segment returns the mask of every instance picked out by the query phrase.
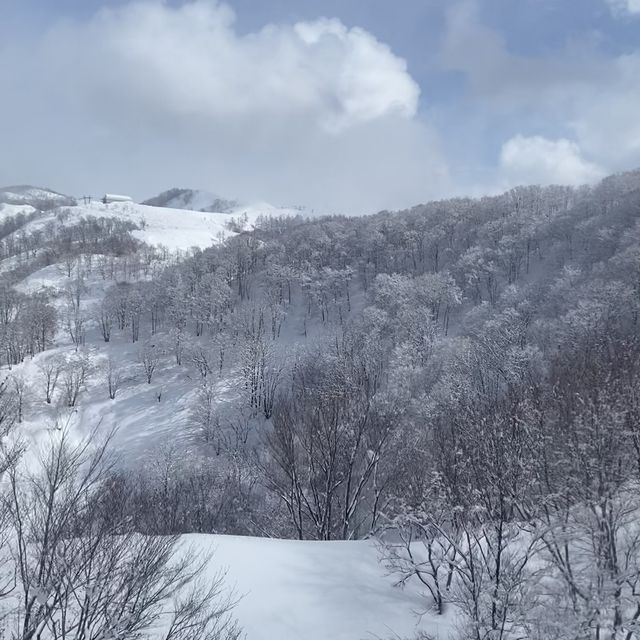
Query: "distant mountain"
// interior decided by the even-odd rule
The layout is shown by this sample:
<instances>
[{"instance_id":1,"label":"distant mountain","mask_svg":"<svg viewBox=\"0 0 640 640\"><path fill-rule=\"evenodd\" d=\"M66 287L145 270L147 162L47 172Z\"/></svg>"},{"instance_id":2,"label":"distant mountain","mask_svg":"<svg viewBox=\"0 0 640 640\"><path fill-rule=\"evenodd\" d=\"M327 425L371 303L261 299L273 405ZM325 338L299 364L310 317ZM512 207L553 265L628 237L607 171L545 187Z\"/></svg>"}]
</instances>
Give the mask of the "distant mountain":
<instances>
[{"instance_id":1,"label":"distant mountain","mask_svg":"<svg viewBox=\"0 0 640 640\"><path fill-rule=\"evenodd\" d=\"M47 188L36 187L29 185L19 185L0 188L0 203L15 205L30 205L37 209L46 210L61 206L75 206L77 203L75 198L59 193Z\"/></svg>"},{"instance_id":2,"label":"distant mountain","mask_svg":"<svg viewBox=\"0 0 640 640\"><path fill-rule=\"evenodd\" d=\"M173 188L143 202L142 204L150 206L208 212L228 213L238 208L239 204L237 201L225 199L209 192L198 190Z\"/></svg>"}]
</instances>

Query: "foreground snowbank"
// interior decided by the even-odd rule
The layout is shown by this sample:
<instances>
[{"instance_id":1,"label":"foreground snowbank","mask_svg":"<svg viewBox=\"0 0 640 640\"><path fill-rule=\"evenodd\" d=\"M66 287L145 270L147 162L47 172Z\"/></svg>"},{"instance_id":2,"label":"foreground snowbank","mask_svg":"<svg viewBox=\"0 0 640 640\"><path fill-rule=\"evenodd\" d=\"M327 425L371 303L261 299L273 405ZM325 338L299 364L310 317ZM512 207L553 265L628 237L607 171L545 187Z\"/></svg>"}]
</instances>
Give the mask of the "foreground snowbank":
<instances>
[{"instance_id":1,"label":"foreground snowbank","mask_svg":"<svg viewBox=\"0 0 640 640\"><path fill-rule=\"evenodd\" d=\"M235 612L248 640L361 640L381 638L410 638L420 630L426 631L435 638L447 639L451 630L450 620L423 612L428 600L417 590L409 587L402 589L393 586L393 580L378 561L378 551L373 541L341 542L325 542L280 540L234 536L188 535L184 540L206 553L214 552L210 570L212 576L222 568L227 570L227 585L234 588L242 598Z\"/></svg>"}]
</instances>

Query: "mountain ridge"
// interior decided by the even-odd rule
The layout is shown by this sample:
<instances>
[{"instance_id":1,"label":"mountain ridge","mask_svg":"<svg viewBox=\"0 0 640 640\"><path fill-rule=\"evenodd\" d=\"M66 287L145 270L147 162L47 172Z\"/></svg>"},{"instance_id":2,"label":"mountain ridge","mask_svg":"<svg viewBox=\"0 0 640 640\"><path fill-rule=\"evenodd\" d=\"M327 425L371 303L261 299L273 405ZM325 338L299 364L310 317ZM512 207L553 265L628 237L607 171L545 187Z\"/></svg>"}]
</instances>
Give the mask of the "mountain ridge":
<instances>
[{"instance_id":1,"label":"mountain ridge","mask_svg":"<svg viewBox=\"0 0 640 640\"><path fill-rule=\"evenodd\" d=\"M11 185L0 188L0 204L23 205L30 205L37 209L44 210L52 209L59 206L73 206L77 203L74 197L55 191L47 187L42 187L26 185Z\"/></svg>"},{"instance_id":2,"label":"mountain ridge","mask_svg":"<svg viewBox=\"0 0 640 640\"><path fill-rule=\"evenodd\" d=\"M201 190L174 187L144 201L140 204L165 208L184 209L205 212L227 213L232 211L241 205L237 200L230 200L209 192Z\"/></svg>"}]
</instances>

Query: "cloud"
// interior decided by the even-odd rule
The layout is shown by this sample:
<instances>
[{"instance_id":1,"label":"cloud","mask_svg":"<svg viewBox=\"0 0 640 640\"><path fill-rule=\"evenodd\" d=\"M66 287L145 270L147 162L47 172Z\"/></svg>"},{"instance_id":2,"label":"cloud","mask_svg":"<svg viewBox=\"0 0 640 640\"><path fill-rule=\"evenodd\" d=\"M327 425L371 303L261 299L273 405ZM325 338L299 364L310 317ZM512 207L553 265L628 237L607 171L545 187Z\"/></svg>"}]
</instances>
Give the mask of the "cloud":
<instances>
[{"instance_id":1,"label":"cloud","mask_svg":"<svg viewBox=\"0 0 640 640\"><path fill-rule=\"evenodd\" d=\"M584 159L578 144L567 139L550 140L540 136L527 137L517 134L503 145L500 154L500 167L503 178L507 181L508 186L531 183L546 185L551 184L578 185L595 182L605 176L605 172L595 164Z\"/></svg>"},{"instance_id":2,"label":"cloud","mask_svg":"<svg viewBox=\"0 0 640 640\"><path fill-rule=\"evenodd\" d=\"M481 22L481 0L449 2L440 55L419 66L432 66L421 92L404 59L369 31L326 18L291 24L273 23L246 34L237 27L233 10L217 0L137 0L112 4L87 18L53 22L43 34L7 29L0 43L0 183L35 182L75 194L125 191L140 199L172 186L201 187L229 197L266 199L277 204L307 204L321 211L352 213L407 206L429 199L471 192L480 194L517 182L580 182L640 164L640 49L615 56L605 52L594 39L577 37L553 50L539 46L538 53L513 52L505 35ZM455 100L447 97L447 81L461 88ZM440 100L430 100L440 86L446 89Z\"/></svg>"},{"instance_id":3,"label":"cloud","mask_svg":"<svg viewBox=\"0 0 640 640\"><path fill-rule=\"evenodd\" d=\"M45 44L49 64L55 64L61 74L71 72L78 91L91 94L99 85L99 96L121 96L129 106L134 103L156 110L160 108L174 116L201 116L209 119L248 118L274 113L281 115L307 114L318 123L331 129L340 129L392 114L411 118L416 114L420 89L407 72L405 62L367 32L358 28L349 29L337 20L322 20L292 25L271 25L255 33L240 37L234 30L234 15L230 8L210 0L197 0L175 8L156 2L139 2L116 9L104 9L88 23L72 23L60 26L50 33Z\"/></svg>"},{"instance_id":4,"label":"cloud","mask_svg":"<svg viewBox=\"0 0 640 640\"><path fill-rule=\"evenodd\" d=\"M617 55L606 54L591 38L569 41L558 50L536 54L514 53L500 34L482 23L479 16L480 4L472 0L464 0L449 9L442 59L445 68L462 73L466 80L477 117L506 141L502 147L497 170L506 174L496 178L496 182L576 182L587 181L602 174L633 168L640 165L640 121L637 116L640 109L640 49ZM631 11L640 0L626 3ZM514 136L514 131L527 134ZM528 153L533 161L525 161Z\"/></svg>"},{"instance_id":5,"label":"cloud","mask_svg":"<svg viewBox=\"0 0 640 640\"><path fill-rule=\"evenodd\" d=\"M447 180L447 168L434 131L418 114L419 87L408 72L405 61L365 30L329 18L294 24L271 24L253 33L239 34L232 9L214 0L195 0L176 7L164 2L142 1L100 11L91 18L55 24L39 39L9 41L0 52L0 79L5 97L0 101L0 136L13 153L0 160L0 181L44 181L72 191L124 188L144 196L177 183L198 186L233 196L257 196L283 202L295 199L325 208L362 211L371 208L399 206L440 193ZM16 130L16 121L29 124Z\"/></svg>"},{"instance_id":6,"label":"cloud","mask_svg":"<svg viewBox=\"0 0 640 640\"><path fill-rule=\"evenodd\" d=\"M563 109L569 107L581 93L595 84L603 83L611 61L597 56L590 40L569 42L563 49L538 56L528 56L514 53L508 48L505 38L498 32L482 23L479 15L480 5L476 0L463 0L453 4L447 13L446 27L441 57L441 63L446 70L463 73L475 98L497 111L503 112L519 110Z\"/></svg>"},{"instance_id":7,"label":"cloud","mask_svg":"<svg viewBox=\"0 0 640 640\"><path fill-rule=\"evenodd\" d=\"M594 85L590 92L574 108L568 117L570 121L569 126L573 129L581 147L593 157L599 158L601 162L615 170L640 165L640 121L638 117L640 110L640 85L638 81L640 74L640 52L616 57L610 64L607 74L608 78L600 87Z\"/></svg>"},{"instance_id":8,"label":"cloud","mask_svg":"<svg viewBox=\"0 0 640 640\"><path fill-rule=\"evenodd\" d=\"M610 7L614 15L627 14L640 14L640 0L605 0Z\"/></svg>"}]
</instances>

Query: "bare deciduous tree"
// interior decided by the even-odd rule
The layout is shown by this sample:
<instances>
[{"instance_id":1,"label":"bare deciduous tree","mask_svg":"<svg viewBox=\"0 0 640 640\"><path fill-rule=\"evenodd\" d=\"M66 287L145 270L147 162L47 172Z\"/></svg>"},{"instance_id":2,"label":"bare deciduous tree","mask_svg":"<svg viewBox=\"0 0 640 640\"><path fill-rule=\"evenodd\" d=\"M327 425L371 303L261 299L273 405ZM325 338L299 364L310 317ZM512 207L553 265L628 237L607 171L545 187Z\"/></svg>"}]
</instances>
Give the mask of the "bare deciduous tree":
<instances>
[{"instance_id":1,"label":"bare deciduous tree","mask_svg":"<svg viewBox=\"0 0 640 640\"><path fill-rule=\"evenodd\" d=\"M64 367L62 374L62 381L65 393L65 399L68 407L72 407L76 406L79 394L91 372L92 365L90 357L88 353L81 353L68 360Z\"/></svg>"},{"instance_id":2,"label":"bare deciduous tree","mask_svg":"<svg viewBox=\"0 0 640 640\"><path fill-rule=\"evenodd\" d=\"M151 384L154 373L160 361L161 349L155 342L149 341L146 340L139 352L139 360L144 372L147 383Z\"/></svg>"},{"instance_id":3,"label":"bare deciduous tree","mask_svg":"<svg viewBox=\"0 0 640 640\"><path fill-rule=\"evenodd\" d=\"M395 409L388 407L383 411L378 410L348 359L343 356L332 358L321 356L297 366L292 394L279 396L273 416L273 431L268 435L267 444L271 461L264 466L268 485L285 503L298 538L349 539L374 530L379 516L380 496L378 489L388 471L384 466L390 436L396 420Z\"/></svg>"},{"instance_id":4,"label":"bare deciduous tree","mask_svg":"<svg viewBox=\"0 0 640 640\"><path fill-rule=\"evenodd\" d=\"M163 640L186 640L190 638L205 638L209 640L235 640L240 635L231 615L235 599L224 591L220 573L204 583L204 573L208 560L173 537L142 535L131 530L121 503L105 502L114 498L105 483L113 466L107 450L109 439L95 449L86 441L72 446L67 433L53 440L36 469L13 468L10 475L11 498L9 502L10 520L13 528L12 547L17 569L20 605L9 619L14 637L29 640L37 638L130 638L145 635Z\"/></svg>"},{"instance_id":5,"label":"bare deciduous tree","mask_svg":"<svg viewBox=\"0 0 640 640\"><path fill-rule=\"evenodd\" d=\"M45 359L37 366L44 377L45 397L47 404L51 404L59 378L64 368L64 363L63 359L57 356L53 356Z\"/></svg>"},{"instance_id":6,"label":"bare deciduous tree","mask_svg":"<svg viewBox=\"0 0 640 640\"><path fill-rule=\"evenodd\" d=\"M13 391L15 396L17 413L17 419L20 424L23 421L25 405L27 399L26 396L26 392L28 389L27 383L23 375L19 374L12 374L11 379Z\"/></svg>"},{"instance_id":7,"label":"bare deciduous tree","mask_svg":"<svg viewBox=\"0 0 640 640\"><path fill-rule=\"evenodd\" d=\"M109 307L106 301L103 300L96 313L101 332L104 342L110 342L114 318L114 313Z\"/></svg>"},{"instance_id":8,"label":"bare deciduous tree","mask_svg":"<svg viewBox=\"0 0 640 640\"><path fill-rule=\"evenodd\" d=\"M113 359L109 356L104 371L104 377L107 384L109 397L111 400L115 399L117 393L120 388L122 381L122 371L116 364Z\"/></svg>"},{"instance_id":9,"label":"bare deciduous tree","mask_svg":"<svg viewBox=\"0 0 640 640\"><path fill-rule=\"evenodd\" d=\"M220 439L220 422L217 410L217 395L216 382L209 377L203 380L198 389L194 405L191 414L194 421L202 433L205 441L215 443L219 452L221 442Z\"/></svg>"}]
</instances>

